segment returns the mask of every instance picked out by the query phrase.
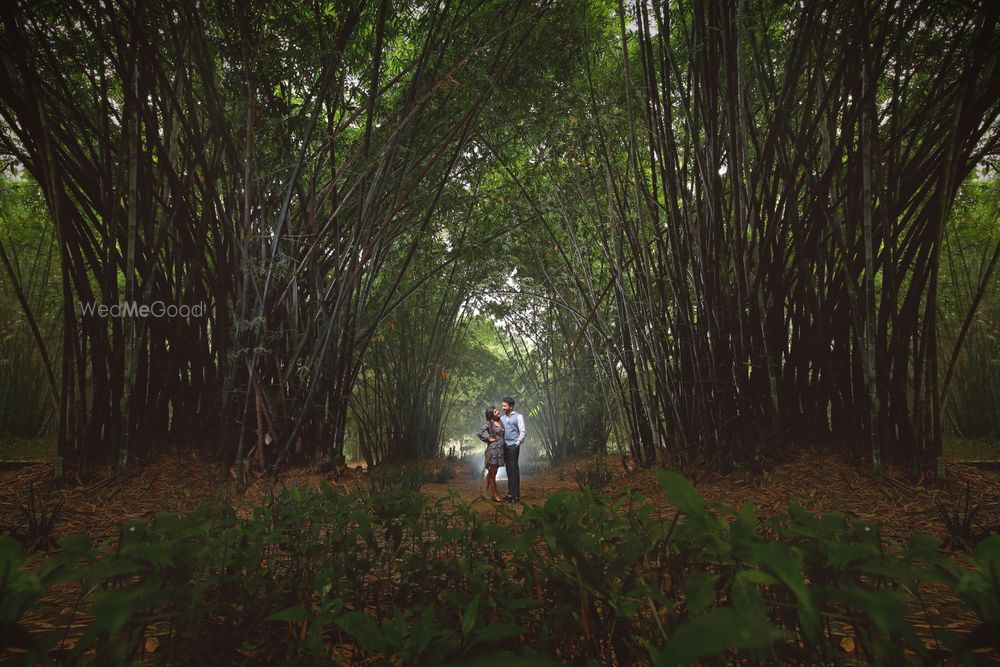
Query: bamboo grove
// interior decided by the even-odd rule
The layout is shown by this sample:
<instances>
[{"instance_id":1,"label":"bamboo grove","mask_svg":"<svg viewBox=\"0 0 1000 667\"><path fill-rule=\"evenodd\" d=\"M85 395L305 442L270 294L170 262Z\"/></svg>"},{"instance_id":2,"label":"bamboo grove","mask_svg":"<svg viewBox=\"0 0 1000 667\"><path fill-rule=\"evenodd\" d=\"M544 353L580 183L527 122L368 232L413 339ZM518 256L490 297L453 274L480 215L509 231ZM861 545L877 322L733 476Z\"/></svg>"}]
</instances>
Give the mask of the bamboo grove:
<instances>
[{"instance_id":1,"label":"bamboo grove","mask_svg":"<svg viewBox=\"0 0 1000 667\"><path fill-rule=\"evenodd\" d=\"M543 157L545 174L557 192L542 200L523 176L515 181L529 206L550 221L544 231L558 249L549 258L563 269L549 284L586 329L588 343L606 354L607 383L623 406L634 457L649 464L662 451L680 465L699 457L720 463L758 458L774 443L793 438L831 438L878 468L888 458L934 475L942 442L942 376L951 373L957 355L950 354L946 369L939 360L938 319L939 268L944 227L960 182L996 156L1000 105L1000 45L996 6L990 3L691 3L637 2L617 9L618 62L593 61L584 73L581 121ZM622 90L619 99L608 98L609 79Z\"/></svg>"},{"instance_id":2,"label":"bamboo grove","mask_svg":"<svg viewBox=\"0 0 1000 667\"><path fill-rule=\"evenodd\" d=\"M60 241L64 322L59 388L59 451L76 462L113 453L123 471L136 433L206 432L238 461L263 461L263 448L277 437L277 458L340 451L348 403L373 332L412 290L398 290L411 268L427 279L450 262L439 256L431 266L410 266L423 238L437 226L435 215L484 110L523 82L510 72L514 58L544 36L548 3L442 3L427 7L390 3L153 3L17 3L4 16L2 88L5 151L42 185ZM207 304L208 317L111 321L81 315L81 304L157 300L173 304Z\"/></svg>"},{"instance_id":3,"label":"bamboo grove","mask_svg":"<svg viewBox=\"0 0 1000 667\"><path fill-rule=\"evenodd\" d=\"M879 467L889 459L935 474L941 450L943 409L963 336L942 344L938 291L946 222L961 184L995 163L1000 145L1000 9L992 2L563 0L414 3L390 0L324 2L82 1L14 2L3 18L0 77L0 151L41 186L57 239L62 332L58 341L35 335L58 408L59 455L74 465L113 459L123 471L164 432L208 447L240 470L320 456L342 458L350 421L368 460L434 455L456 401L449 364L476 314L491 311L520 383L539 398L544 447L555 457L614 432L639 464L750 461L791 437L829 439ZM82 304L153 303L204 305L204 318L101 318L83 313ZM970 319L989 283L988 272L967 314Z\"/></svg>"}]
</instances>

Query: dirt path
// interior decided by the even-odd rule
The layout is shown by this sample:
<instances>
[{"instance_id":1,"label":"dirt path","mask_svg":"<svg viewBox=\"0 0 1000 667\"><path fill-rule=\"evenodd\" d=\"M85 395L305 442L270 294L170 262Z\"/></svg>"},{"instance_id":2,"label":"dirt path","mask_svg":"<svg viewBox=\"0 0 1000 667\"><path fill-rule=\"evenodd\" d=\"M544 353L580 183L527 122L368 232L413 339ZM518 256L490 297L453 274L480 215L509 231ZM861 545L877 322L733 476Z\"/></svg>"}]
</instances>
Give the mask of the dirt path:
<instances>
[{"instance_id":1,"label":"dirt path","mask_svg":"<svg viewBox=\"0 0 1000 667\"><path fill-rule=\"evenodd\" d=\"M492 508L496 503L490 499L482 497L482 486L481 477L467 466L460 464L446 464L455 476L446 483L425 482L420 490L433 497L442 497L451 492L457 493L461 501L473 503L473 507L480 509ZM578 486L572 474L567 475L565 470L561 468L534 472L521 472L521 503L526 504L537 504L542 503L557 490L563 489L578 490ZM503 468L498 478L498 486L501 496L505 495L507 488L507 480Z\"/></svg>"}]
</instances>

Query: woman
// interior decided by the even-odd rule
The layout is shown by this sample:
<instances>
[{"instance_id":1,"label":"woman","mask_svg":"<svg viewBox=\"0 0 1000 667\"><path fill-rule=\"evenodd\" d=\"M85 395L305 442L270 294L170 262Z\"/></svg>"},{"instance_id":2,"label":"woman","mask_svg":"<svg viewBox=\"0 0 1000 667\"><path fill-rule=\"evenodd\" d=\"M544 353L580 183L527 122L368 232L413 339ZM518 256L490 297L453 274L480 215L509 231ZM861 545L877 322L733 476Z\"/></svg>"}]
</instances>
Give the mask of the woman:
<instances>
[{"instance_id":1,"label":"woman","mask_svg":"<svg viewBox=\"0 0 1000 667\"><path fill-rule=\"evenodd\" d=\"M484 480L481 494L484 498L489 493L495 502L502 502L497 486L496 477L499 468L503 463L503 441L504 427L500 419L500 412L492 406L485 411L487 422L480 429L477 435L487 445L485 453L485 462L487 470L487 474Z\"/></svg>"}]
</instances>

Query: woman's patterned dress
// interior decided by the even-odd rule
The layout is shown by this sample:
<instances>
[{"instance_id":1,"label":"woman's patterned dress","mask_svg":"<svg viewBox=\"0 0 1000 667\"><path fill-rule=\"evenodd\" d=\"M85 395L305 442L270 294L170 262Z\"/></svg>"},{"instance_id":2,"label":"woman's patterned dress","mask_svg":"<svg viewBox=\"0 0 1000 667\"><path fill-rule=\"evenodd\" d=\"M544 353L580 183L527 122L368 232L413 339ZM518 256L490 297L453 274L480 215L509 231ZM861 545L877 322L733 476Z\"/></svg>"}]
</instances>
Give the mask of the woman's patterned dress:
<instances>
[{"instance_id":1,"label":"woman's patterned dress","mask_svg":"<svg viewBox=\"0 0 1000 667\"><path fill-rule=\"evenodd\" d=\"M487 466L493 465L498 466L504 466L504 442L503 438L504 434L504 429L502 424L489 423L483 425L477 433L478 438L487 444L485 456L485 462ZM489 442L490 436L496 436L495 442Z\"/></svg>"}]
</instances>

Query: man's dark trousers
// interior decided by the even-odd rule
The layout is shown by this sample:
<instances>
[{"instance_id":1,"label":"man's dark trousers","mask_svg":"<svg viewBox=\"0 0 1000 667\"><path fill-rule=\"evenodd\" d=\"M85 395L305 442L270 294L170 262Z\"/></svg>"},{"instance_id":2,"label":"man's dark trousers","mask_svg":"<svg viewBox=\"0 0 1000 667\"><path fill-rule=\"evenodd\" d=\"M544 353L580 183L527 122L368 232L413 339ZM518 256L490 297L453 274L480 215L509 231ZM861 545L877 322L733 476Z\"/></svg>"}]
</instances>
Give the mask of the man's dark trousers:
<instances>
[{"instance_id":1,"label":"man's dark trousers","mask_svg":"<svg viewBox=\"0 0 1000 667\"><path fill-rule=\"evenodd\" d=\"M510 446L504 445L504 458L506 473L508 480L508 495L514 498L519 498L519 474L518 459L520 446Z\"/></svg>"}]
</instances>

